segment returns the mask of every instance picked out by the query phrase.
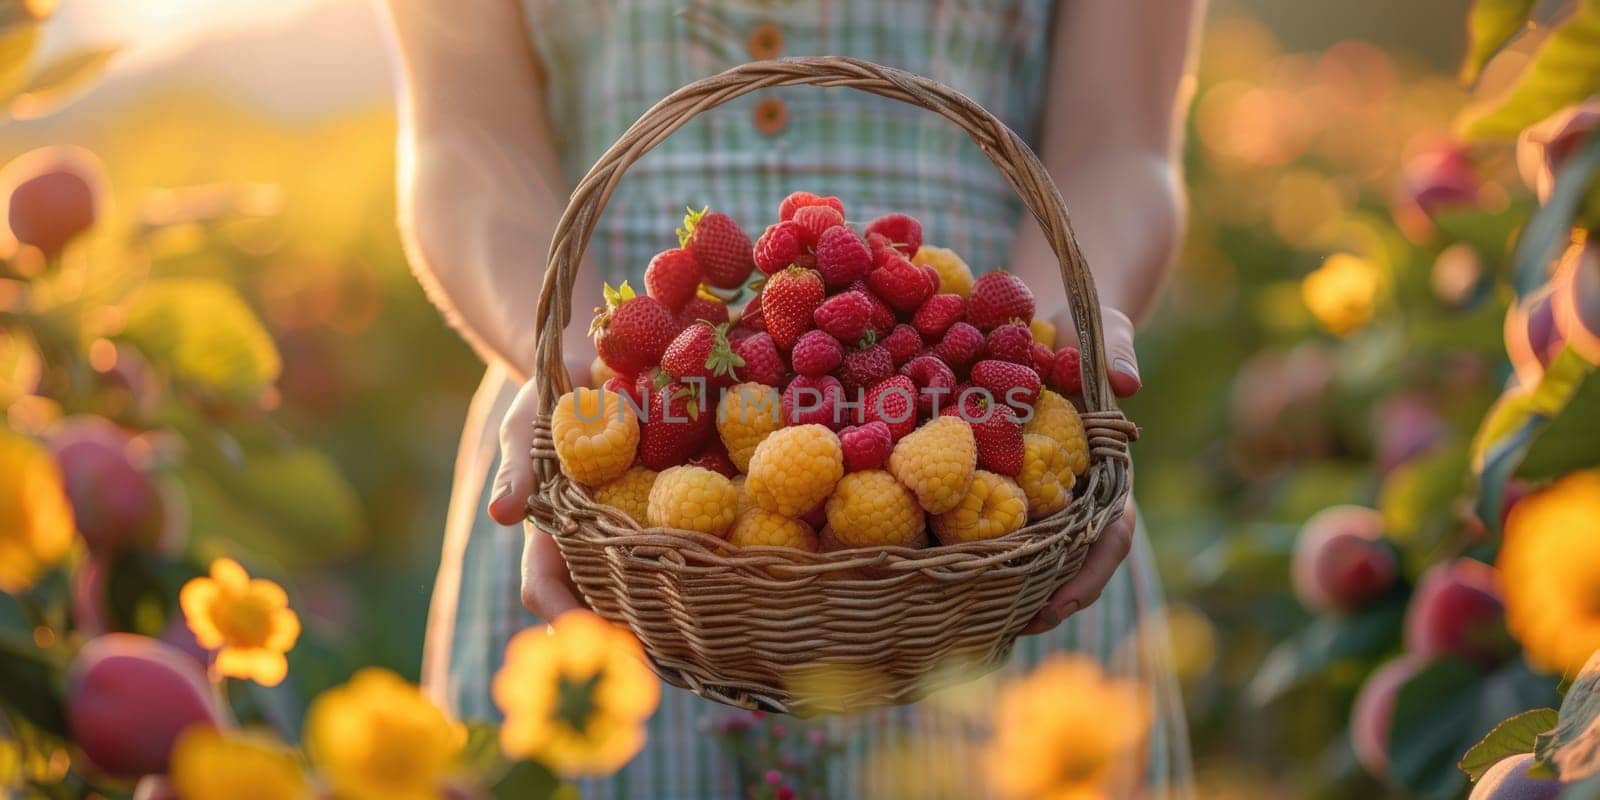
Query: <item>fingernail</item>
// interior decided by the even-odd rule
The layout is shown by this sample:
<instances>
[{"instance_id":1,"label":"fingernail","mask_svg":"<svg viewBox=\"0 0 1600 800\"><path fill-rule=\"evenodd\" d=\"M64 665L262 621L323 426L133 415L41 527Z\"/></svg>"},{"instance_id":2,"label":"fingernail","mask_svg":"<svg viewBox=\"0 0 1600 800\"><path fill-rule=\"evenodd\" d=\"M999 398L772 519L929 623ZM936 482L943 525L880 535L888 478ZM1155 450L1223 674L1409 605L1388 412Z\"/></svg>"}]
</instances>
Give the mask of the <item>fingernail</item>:
<instances>
[{"instance_id":1,"label":"fingernail","mask_svg":"<svg viewBox=\"0 0 1600 800\"><path fill-rule=\"evenodd\" d=\"M1112 367L1114 371L1127 375L1137 381L1139 380L1139 375L1137 369L1132 362L1123 358L1118 358L1113 361Z\"/></svg>"}]
</instances>

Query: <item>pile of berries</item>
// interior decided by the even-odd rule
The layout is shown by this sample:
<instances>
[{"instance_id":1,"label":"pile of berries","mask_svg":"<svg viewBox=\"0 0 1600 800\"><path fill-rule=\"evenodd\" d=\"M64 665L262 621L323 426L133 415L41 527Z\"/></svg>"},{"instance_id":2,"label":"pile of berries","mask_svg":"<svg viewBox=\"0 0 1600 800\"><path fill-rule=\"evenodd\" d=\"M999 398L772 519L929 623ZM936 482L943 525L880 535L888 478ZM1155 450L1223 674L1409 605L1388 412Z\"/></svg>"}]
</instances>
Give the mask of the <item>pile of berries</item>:
<instances>
[{"instance_id":1,"label":"pile of berries","mask_svg":"<svg viewBox=\"0 0 1600 800\"><path fill-rule=\"evenodd\" d=\"M782 546L808 550L930 545L929 532L941 544L996 538L1065 508L1089 462L1085 434L1071 397L1082 389L1077 349L1053 350L1054 328L1035 317L1035 298L1021 279L1000 270L977 278L953 251L924 244L920 222L904 214L883 215L856 231L838 198L796 191L780 203L779 218L754 243L726 214L692 210L679 232L680 246L655 255L645 272L646 295L607 286L591 330L598 354L593 389L579 389L559 400L551 421L562 472L638 524L700 531L740 545ZM723 298L746 288L754 294L734 315Z\"/></svg>"}]
</instances>

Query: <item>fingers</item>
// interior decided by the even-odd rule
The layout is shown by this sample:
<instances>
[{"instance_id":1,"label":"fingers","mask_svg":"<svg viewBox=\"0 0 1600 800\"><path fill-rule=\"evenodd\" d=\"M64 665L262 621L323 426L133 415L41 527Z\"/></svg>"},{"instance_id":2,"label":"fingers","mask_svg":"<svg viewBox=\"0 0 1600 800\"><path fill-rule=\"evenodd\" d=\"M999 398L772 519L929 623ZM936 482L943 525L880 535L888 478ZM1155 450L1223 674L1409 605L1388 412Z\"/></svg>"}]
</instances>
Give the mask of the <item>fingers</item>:
<instances>
[{"instance_id":1,"label":"fingers","mask_svg":"<svg viewBox=\"0 0 1600 800\"><path fill-rule=\"evenodd\" d=\"M567 611L583 607L570 582L570 576L565 562L552 537L547 533L530 528L524 546L521 597L523 605L546 621L551 621Z\"/></svg>"},{"instance_id":2,"label":"fingers","mask_svg":"<svg viewBox=\"0 0 1600 800\"><path fill-rule=\"evenodd\" d=\"M1054 628L1071 615L1095 602L1131 549L1135 524L1135 510L1130 502L1117 522L1111 525L1091 548L1079 573L1054 593L1040 612L1021 632L1026 635L1042 633Z\"/></svg>"},{"instance_id":3,"label":"fingers","mask_svg":"<svg viewBox=\"0 0 1600 800\"><path fill-rule=\"evenodd\" d=\"M1116 309L1104 307L1102 311L1102 329L1104 333L1106 353L1109 370L1108 380L1114 394L1119 397L1127 397L1136 393L1141 386L1137 358L1134 347L1135 328L1127 315Z\"/></svg>"},{"instance_id":4,"label":"fingers","mask_svg":"<svg viewBox=\"0 0 1600 800\"><path fill-rule=\"evenodd\" d=\"M517 525L526 516L527 500L534 490L532 464L530 453L533 436L533 422L536 415L535 386L531 381L523 385L507 410L500 429L500 455L498 471L492 485L491 499L488 506L489 515L501 525Z\"/></svg>"}]
</instances>

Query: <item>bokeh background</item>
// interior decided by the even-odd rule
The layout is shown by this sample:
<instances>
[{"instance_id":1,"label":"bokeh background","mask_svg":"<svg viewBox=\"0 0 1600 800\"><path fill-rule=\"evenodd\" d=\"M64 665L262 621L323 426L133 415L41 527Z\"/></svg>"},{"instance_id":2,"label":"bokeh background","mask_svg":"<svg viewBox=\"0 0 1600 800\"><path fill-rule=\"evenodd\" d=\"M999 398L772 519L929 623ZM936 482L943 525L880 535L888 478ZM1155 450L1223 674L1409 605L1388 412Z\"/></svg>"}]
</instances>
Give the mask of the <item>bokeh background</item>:
<instances>
[{"instance_id":1,"label":"bokeh background","mask_svg":"<svg viewBox=\"0 0 1600 800\"><path fill-rule=\"evenodd\" d=\"M1502 332L1507 297L1491 278L1530 199L1505 150L1474 165L1481 182L1467 211L1430 215L1410 189L1468 96L1456 80L1467 0L1348 0L1336 3L1215 0L1207 21L1186 153L1191 204L1189 237L1161 310L1140 340L1145 390L1125 407L1145 431L1136 448L1139 493L1173 605L1169 612L1205 797L1408 797L1363 775L1348 741L1349 704L1374 663L1397 648L1398 605L1375 616L1366 639L1351 645L1295 600L1288 565L1298 529L1315 511L1345 502L1377 507L1408 565L1419 568L1462 533L1468 440L1508 375ZM43 144L81 144L105 162L110 201L87 246L83 292L147 276L219 279L234 287L270 333L283 373L261 397L216 419L168 419L222 458L249 453L250 469L220 472L188 458L168 476L185 487L191 548L199 554L245 551L291 585L307 631L291 659L291 680L306 697L373 663L415 679L458 433L482 367L427 302L406 265L394 224L394 120L387 49L376 6L353 0L172 0L64 2L46 33L45 53L117 44L107 69L64 111L0 126L0 162ZM128 392L78 408L16 402L7 412L10 426L27 432L72 412L124 413L150 402L127 363L113 357L92 375L54 380L128 380ZM1338 307L1320 306L1307 286L1334 255L1346 261L1323 278L1355 285Z\"/></svg>"}]
</instances>

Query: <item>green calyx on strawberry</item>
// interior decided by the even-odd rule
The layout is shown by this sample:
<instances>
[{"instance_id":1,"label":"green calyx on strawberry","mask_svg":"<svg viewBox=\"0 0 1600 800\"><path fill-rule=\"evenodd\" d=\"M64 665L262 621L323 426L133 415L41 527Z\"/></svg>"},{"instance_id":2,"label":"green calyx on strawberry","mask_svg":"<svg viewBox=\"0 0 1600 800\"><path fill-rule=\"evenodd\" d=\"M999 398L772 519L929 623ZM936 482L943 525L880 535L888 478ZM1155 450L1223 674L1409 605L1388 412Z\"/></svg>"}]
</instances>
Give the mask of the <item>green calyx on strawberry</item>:
<instances>
[{"instance_id":1,"label":"green calyx on strawberry","mask_svg":"<svg viewBox=\"0 0 1600 800\"><path fill-rule=\"evenodd\" d=\"M637 295L627 281L614 288L607 284L603 286L604 306L595 309L596 314L589 331L601 360L618 374L635 374L656 365L679 330L670 308L654 298Z\"/></svg>"},{"instance_id":2,"label":"green calyx on strawberry","mask_svg":"<svg viewBox=\"0 0 1600 800\"><path fill-rule=\"evenodd\" d=\"M741 286L755 268L752 243L748 236L731 217L719 212L710 212L706 206L697 211L689 207L682 226L677 232L681 246L692 254L701 267L705 283L721 289L735 289Z\"/></svg>"},{"instance_id":3,"label":"green calyx on strawberry","mask_svg":"<svg viewBox=\"0 0 1600 800\"><path fill-rule=\"evenodd\" d=\"M685 328L666 349L661 360L661 368L679 381L703 380L710 387L729 385L734 382L736 369L745 365L744 359L734 352L727 338L728 323L716 324L701 320Z\"/></svg>"}]
</instances>

